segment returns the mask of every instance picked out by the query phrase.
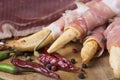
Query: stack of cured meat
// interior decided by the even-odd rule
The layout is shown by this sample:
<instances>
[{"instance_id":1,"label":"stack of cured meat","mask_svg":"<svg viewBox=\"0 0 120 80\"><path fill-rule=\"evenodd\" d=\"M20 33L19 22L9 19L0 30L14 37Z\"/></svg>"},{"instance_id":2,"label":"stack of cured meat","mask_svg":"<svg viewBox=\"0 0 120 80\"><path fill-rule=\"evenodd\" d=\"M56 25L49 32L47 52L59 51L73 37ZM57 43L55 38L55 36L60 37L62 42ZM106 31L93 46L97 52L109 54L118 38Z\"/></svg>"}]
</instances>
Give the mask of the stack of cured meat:
<instances>
[{"instance_id":1,"label":"stack of cured meat","mask_svg":"<svg viewBox=\"0 0 120 80\"><path fill-rule=\"evenodd\" d=\"M2 10L3 13L6 13L2 19L1 17L1 30L0 37L1 39L6 38L8 38L12 36L24 36L38 31L40 32L38 32L34 34L9 43L8 46L12 46L11 47L20 51L33 51L37 43L44 39L43 43L37 48L41 48L51 43L53 43L46 52L50 53L54 52L61 48L66 44L70 42L70 41L81 40L83 41L83 47L80 53L80 54L82 58L82 63L84 64L88 64L91 59L96 56L98 57L101 56L104 51L105 46L107 47L108 51L110 54L110 64L113 69L114 74L116 78L120 78L120 42L119 34L120 32L120 18L115 16L117 16L120 14L120 0L82 0L88 3L82 3L78 1L74 3L76 3L77 7L73 3L74 0L68 1L70 0L65 0L64 4L57 6L57 4L63 3L62 0L54 1L56 0L51 0L52 2L45 0L50 5L55 4L57 9L53 9L52 12L54 12L55 13L51 13L46 7L45 8L42 15L39 12L44 9L38 9L45 6L50 6L46 5L41 5L40 7L38 3L42 3L44 0L35 0L34 4L30 3L29 6L32 9L28 9L28 6L25 6L25 4L30 2L27 0L22 0L22 1L15 3L20 5L13 7L7 9L9 10ZM48 26L41 30L40 29L42 28L39 26L47 24L50 23ZM112 22L110 24L106 24L110 18L114 18ZM1 7L3 3L4 4L8 5L8 3L4 2L5 0L1 2ZM64 12L62 16L58 18L59 15L65 10L67 11ZM7 11L11 11L11 14L7 15ZM48 11L49 15L44 12L44 11ZM46 39L45 36L49 33L50 33ZM16 1L14 0L13 0L11 2L11 3ZM68 3L70 4L66 6L67 2ZM74 9L72 10L67 10L66 9ZM38 5L35 8L34 5ZM62 9L57 10L59 8L61 8ZM7 8L6 6L3 8ZM23 10L23 6L25 7ZM65 9L63 9L63 5Z\"/></svg>"}]
</instances>

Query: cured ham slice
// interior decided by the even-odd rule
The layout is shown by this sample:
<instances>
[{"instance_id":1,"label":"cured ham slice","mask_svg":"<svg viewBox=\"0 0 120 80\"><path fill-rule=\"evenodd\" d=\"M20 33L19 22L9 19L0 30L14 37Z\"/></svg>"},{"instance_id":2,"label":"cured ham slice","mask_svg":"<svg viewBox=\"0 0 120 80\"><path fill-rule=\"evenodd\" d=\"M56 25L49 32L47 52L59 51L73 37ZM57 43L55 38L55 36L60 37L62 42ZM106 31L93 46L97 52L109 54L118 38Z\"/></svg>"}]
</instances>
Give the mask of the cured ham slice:
<instances>
[{"instance_id":1,"label":"cured ham slice","mask_svg":"<svg viewBox=\"0 0 120 80\"><path fill-rule=\"evenodd\" d=\"M9 38L13 36L25 36L29 34L34 33L40 30L41 30L41 28L50 23L54 21L60 17L65 10L70 9L75 9L76 7L74 3L75 0L16 0L18 1L14 0L9 0L11 1L5 0L0 0L0 39Z\"/></svg>"},{"instance_id":2,"label":"cured ham slice","mask_svg":"<svg viewBox=\"0 0 120 80\"><path fill-rule=\"evenodd\" d=\"M91 30L97 27L98 26L103 25L108 19L113 17L119 13L120 13L120 3L119 5L120 0L102 0L98 2L97 2L92 5L91 5L90 9L86 11L83 15L78 18L66 28L64 33L54 42L48 50L49 53L51 53L59 49L69 42L74 39L79 39L83 37L87 32L89 30ZM68 36L70 37L67 37Z\"/></svg>"},{"instance_id":3,"label":"cured ham slice","mask_svg":"<svg viewBox=\"0 0 120 80\"><path fill-rule=\"evenodd\" d=\"M120 79L120 37L119 38L120 30L120 18L116 18L113 22L114 23L111 23L105 31L104 34L107 40L107 47L108 51L110 54L109 60L110 64L110 65L112 68L114 73L114 77L117 78L119 78L118 80Z\"/></svg>"},{"instance_id":4,"label":"cured ham slice","mask_svg":"<svg viewBox=\"0 0 120 80\"><path fill-rule=\"evenodd\" d=\"M90 34L90 31L87 37L86 37L83 44L83 48L81 49L81 53L82 63L84 64L88 64L88 63L93 57L97 57L101 56L104 50L105 46L105 39L103 33L105 29L105 26L101 26L97 28L92 31Z\"/></svg>"},{"instance_id":5,"label":"cured ham slice","mask_svg":"<svg viewBox=\"0 0 120 80\"><path fill-rule=\"evenodd\" d=\"M120 33L119 30L120 26L119 28L120 24L120 20L119 22L120 18L116 17L113 22L113 23L109 25L107 29L105 30L104 34L107 40L107 49L110 50L111 46L114 46L112 45L116 46L120 46L119 41L120 41L119 34Z\"/></svg>"}]
</instances>

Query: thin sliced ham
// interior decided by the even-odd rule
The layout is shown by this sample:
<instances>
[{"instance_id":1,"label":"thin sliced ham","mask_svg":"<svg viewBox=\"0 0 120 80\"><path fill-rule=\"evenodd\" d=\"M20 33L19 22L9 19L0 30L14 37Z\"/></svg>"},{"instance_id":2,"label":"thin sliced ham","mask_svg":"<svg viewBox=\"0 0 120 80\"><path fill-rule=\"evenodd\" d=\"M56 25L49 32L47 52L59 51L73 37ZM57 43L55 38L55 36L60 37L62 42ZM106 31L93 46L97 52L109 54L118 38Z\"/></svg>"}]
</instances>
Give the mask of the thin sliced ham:
<instances>
[{"instance_id":1,"label":"thin sliced ham","mask_svg":"<svg viewBox=\"0 0 120 80\"><path fill-rule=\"evenodd\" d=\"M120 17L116 17L118 18L115 18L113 22L108 26L104 33L105 37L107 40L107 45L106 43L108 51L110 55L109 56L109 62L114 74L115 79L119 79L118 80L120 79Z\"/></svg>"},{"instance_id":2,"label":"thin sliced ham","mask_svg":"<svg viewBox=\"0 0 120 80\"><path fill-rule=\"evenodd\" d=\"M118 17L114 19L113 23L110 24L107 28L104 33L105 37L107 40L107 46L108 52L112 46L115 46L120 47L120 36L119 38L120 34L120 16L118 19Z\"/></svg>"},{"instance_id":3,"label":"thin sliced ham","mask_svg":"<svg viewBox=\"0 0 120 80\"><path fill-rule=\"evenodd\" d=\"M108 6L110 5L106 4L107 3L109 3L109 0L108 2L106 2L103 0L102 0L98 2L93 4L89 10L85 12L85 13L72 23L69 25L71 25L75 28L77 28L81 34L87 34L85 33L89 30L92 30L96 27L102 25L106 23L108 19L113 17L118 14L117 12L119 11L115 12L116 11L112 9L113 7L113 5L116 6L117 6L117 5L113 3L112 7L112 8ZM116 8L118 9L115 9L120 11L120 7L115 7ZM113 2L119 2L119 0L114 0ZM110 1L111 2L112 4L112 1Z\"/></svg>"},{"instance_id":4,"label":"thin sliced ham","mask_svg":"<svg viewBox=\"0 0 120 80\"><path fill-rule=\"evenodd\" d=\"M101 26L97 28L96 28L92 31L91 35L89 35L85 38L85 42L88 42L90 40L95 40L98 44L100 48L99 49L96 54L96 58L97 57L101 56L104 51L105 46L105 42L102 40L105 39L104 36L103 32L105 31L106 26Z\"/></svg>"},{"instance_id":5,"label":"thin sliced ham","mask_svg":"<svg viewBox=\"0 0 120 80\"><path fill-rule=\"evenodd\" d=\"M76 8L76 7L74 3L75 0L56 0L58 1L54 0L16 0L18 1L14 0L0 0L0 39L9 38L13 36L25 36L32 33L39 31L42 27L54 21L60 17L64 11L68 9L72 9Z\"/></svg>"}]
</instances>

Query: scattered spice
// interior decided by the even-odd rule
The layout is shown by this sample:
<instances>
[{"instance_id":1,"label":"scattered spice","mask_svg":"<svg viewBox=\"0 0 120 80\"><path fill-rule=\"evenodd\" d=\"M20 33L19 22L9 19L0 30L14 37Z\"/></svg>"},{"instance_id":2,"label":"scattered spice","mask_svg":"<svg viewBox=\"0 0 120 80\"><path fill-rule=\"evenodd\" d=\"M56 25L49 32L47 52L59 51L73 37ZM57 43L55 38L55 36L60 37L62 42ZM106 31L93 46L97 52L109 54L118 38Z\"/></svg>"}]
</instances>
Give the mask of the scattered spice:
<instances>
[{"instance_id":1,"label":"scattered spice","mask_svg":"<svg viewBox=\"0 0 120 80\"><path fill-rule=\"evenodd\" d=\"M52 66L51 64L47 64L46 66L50 71Z\"/></svg>"},{"instance_id":2,"label":"scattered spice","mask_svg":"<svg viewBox=\"0 0 120 80\"><path fill-rule=\"evenodd\" d=\"M73 64L77 63L76 62L76 61L73 57L71 60L72 65Z\"/></svg>"},{"instance_id":3,"label":"scattered spice","mask_svg":"<svg viewBox=\"0 0 120 80\"><path fill-rule=\"evenodd\" d=\"M104 43L108 42L107 41L107 39L106 38L102 38L101 42Z\"/></svg>"},{"instance_id":4,"label":"scattered spice","mask_svg":"<svg viewBox=\"0 0 120 80\"><path fill-rule=\"evenodd\" d=\"M79 51L75 48L73 48L72 51L73 53L77 53Z\"/></svg>"},{"instance_id":5,"label":"scattered spice","mask_svg":"<svg viewBox=\"0 0 120 80\"><path fill-rule=\"evenodd\" d=\"M87 68L89 67L85 64L82 64L82 68Z\"/></svg>"},{"instance_id":6,"label":"scattered spice","mask_svg":"<svg viewBox=\"0 0 120 80\"><path fill-rule=\"evenodd\" d=\"M45 65L43 66L47 66L48 63L46 62L42 63Z\"/></svg>"},{"instance_id":7,"label":"scattered spice","mask_svg":"<svg viewBox=\"0 0 120 80\"><path fill-rule=\"evenodd\" d=\"M84 74L80 72L79 74L78 72L78 76L80 79L84 79L85 78Z\"/></svg>"},{"instance_id":8,"label":"scattered spice","mask_svg":"<svg viewBox=\"0 0 120 80\"><path fill-rule=\"evenodd\" d=\"M34 54L30 52L24 52L24 56L27 57L28 56L32 56Z\"/></svg>"},{"instance_id":9,"label":"scattered spice","mask_svg":"<svg viewBox=\"0 0 120 80\"><path fill-rule=\"evenodd\" d=\"M61 31L64 31L64 27L63 28L62 26Z\"/></svg>"},{"instance_id":10,"label":"scattered spice","mask_svg":"<svg viewBox=\"0 0 120 80\"><path fill-rule=\"evenodd\" d=\"M5 44L7 42L5 41L7 40L3 39L0 41L3 42Z\"/></svg>"}]
</instances>

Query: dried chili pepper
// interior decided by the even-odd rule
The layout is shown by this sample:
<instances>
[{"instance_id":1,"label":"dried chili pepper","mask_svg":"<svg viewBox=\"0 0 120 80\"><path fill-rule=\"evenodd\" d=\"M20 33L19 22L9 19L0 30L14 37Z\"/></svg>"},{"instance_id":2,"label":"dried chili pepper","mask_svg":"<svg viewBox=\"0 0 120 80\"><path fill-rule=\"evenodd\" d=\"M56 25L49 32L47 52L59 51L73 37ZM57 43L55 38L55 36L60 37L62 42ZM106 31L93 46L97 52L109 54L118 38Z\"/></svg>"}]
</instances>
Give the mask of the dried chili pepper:
<instances>
[{"instance_id":1,"label":"dried chili pepper","mask_svg":"<svg viewBox=\"0 0 120 80\"><path fill-rule=\"evenodd\" d=\"M39 54L39 51L38 53L37 49L45 40L46 39L47 39L51 32L51 31L45 36L44 36L43 40L40 40L40 41L36 46L34 49L34 55L39 58L37 59L44 64L44 63L51 64L53 66L57 67L59 69L69 71L81 71L85 73L85 71L83 69L75 67L71 62L62 56L56 53L53 53L49 54L48 55L47 50L45 47L43 54ZM47 54L44 54L45 53Z\"/></svg>"},{"instance_id":2,"label":"dried chili pepper","mask_svg":"<svg viewBox=\"0 0 120 80\"><path fill-rule=\"evenodd\" d=\"M21 60L17 58L14 58L11 62L13 63L11 64L15 64L14 65L22 68L26 68L35 70L35 71L47 76L52 77L58 79L60 79L60 76L52 71L49 70L49 69L42 65L34 62L29 62Z\"/></svg>"},{"instance_id":3,"label":"dried chili pepper","mask_svg":"<svg viewBox=\"0 0 120 80\"><path fill-rule=\"evenodd\" d=\"M59 69L67 71L81 71L85 73L85 71L83 69L75 67L71 62L62 56L57 53L52 53L50 54L40 54L38 58L39 61L43 63L53 64L51 65L54 66L55 66Z\"/></svg>"}]
</instances>

